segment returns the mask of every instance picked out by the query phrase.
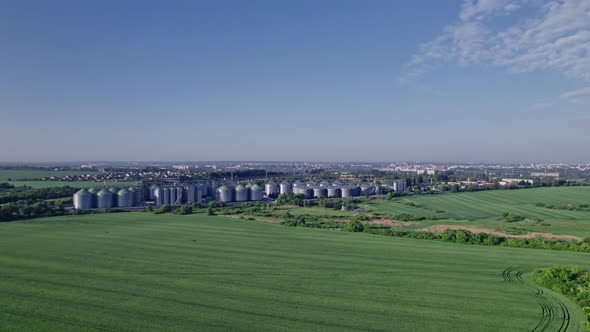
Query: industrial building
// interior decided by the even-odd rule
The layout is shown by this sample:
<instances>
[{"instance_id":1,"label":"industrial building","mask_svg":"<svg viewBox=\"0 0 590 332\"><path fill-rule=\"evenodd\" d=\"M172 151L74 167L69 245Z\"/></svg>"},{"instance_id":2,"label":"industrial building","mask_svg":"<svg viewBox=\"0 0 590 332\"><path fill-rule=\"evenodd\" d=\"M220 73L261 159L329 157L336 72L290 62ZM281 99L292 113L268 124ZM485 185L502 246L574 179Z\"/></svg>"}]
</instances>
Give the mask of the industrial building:
<instances>
[{"instance_id":1,"label":"industrial building","mask_svg":"<svg viewBox=\"0 0 590 332\"><path fill-rule=\"evenodd\" d=\"M374 195L380 191L378 186L366 183L356 184L343 184L339 181L331 182L324 180L317 183L313 181L304 182L297 180L293 182L283 181L279 183L271 180L264 184L251 182L233 185L229 183L218 185L216 181L181 183L183 182L170 180L166 182L152 183L146 182L137 185L122 188L110 187L82 189L74 194L74 209L95 209L128 208L149 205L157 207L164 205L177 205L197 203L207 203L211 201L217 201L226 203L256 201L260 201L266 198L275 198L279 195L291 194L301 194L307 199L334 198L342 198ZM395 181L394 190L404 191L405 187L405 181Z\"/></svg>"}]
</instances>

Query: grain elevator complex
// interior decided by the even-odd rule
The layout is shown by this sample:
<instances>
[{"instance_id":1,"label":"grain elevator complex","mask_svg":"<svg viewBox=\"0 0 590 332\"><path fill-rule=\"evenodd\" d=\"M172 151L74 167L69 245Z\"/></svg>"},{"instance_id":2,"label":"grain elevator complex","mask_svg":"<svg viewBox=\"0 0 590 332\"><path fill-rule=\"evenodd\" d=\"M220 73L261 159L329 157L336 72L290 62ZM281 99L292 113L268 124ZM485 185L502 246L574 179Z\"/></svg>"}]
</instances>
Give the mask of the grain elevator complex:
<instances>
[{"instance_id":1,"label":"grain elevator complex","mask_svg":"<svg viewBox=\"0 0 590 332\"><path fill-rule=\"evenodd\" d=\"M263 184L253 182L233 184L219 184L215 181L210 181L195 183L170 182L166 183L153 183L145 182L139 185L123 187L95 187L81 189L73 195L74 208L82 210L143 207L147 205L158 207L165 205L171 205L178 206L188 204L197 203L206 205L210 202L215 201L226 203L238 203L267 200L271 201L281 195L295 194L300 195L305 199L342 198L382 194L389 189L367 183L353 184L344 184L339 181L330 182L324 181L317 183L312 181L304 182L297 180L293 182L285 181L280 182L270 181ZM406 188L397 184L392 189L399 192Z\"/></svg>"}]
</instances>

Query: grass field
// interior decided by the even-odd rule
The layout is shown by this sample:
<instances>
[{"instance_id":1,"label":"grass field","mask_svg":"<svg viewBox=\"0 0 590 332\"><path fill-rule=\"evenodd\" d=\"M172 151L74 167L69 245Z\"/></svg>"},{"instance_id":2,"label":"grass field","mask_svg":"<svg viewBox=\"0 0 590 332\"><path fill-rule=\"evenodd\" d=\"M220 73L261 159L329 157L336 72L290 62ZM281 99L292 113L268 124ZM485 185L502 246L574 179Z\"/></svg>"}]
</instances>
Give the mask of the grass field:
<instances>
[{"instance_id":1,"label":"grass field","mask_svg":"<svg viewBox=\"0 0 590 332\"><path fill-rule=\"evenodd\" d=\"M61 177L69 175L98 174L99 172L94 171L76 170L56 171L48 169L0 169L0 182L4 181L21 179L38 179L46 177Z\"/></svg>"},{"instance_id":2,"label":"grass field","mask_svg":"<svg viewBox=\"0 0 590 332\"><path fill-rule=\"evenodd\" d=\"M40 188L59 187L68 186L78 188L102 187L105 183L104 181L97 182L91 181L6 181L15 186L27 186L35 188ZM117 181L119 182L111 181L106 181L107 186L114 186L119 187L133 185L137 183L137 181Z\"/></svg>"},{"instance_id":3,"label":"grass field","mask_svg":"<svg viewBox=\"0 0 590 332\"><path fill-rule=\"evenodd\" d=\"M78 188L97 186L103 186L104 182L82 181L17 181L17 179L38 179L46 177L63 177L69 175L98 174L100 173L95 171L78 170L54 171L49 169L45 170L37 169L0 169L0 182L7 182L16 186L27 186L35 188L61 187L68 186ZM106 186L121 186L132 185L136 183L136 181L124 182L107 181Z\"/></svg>"},{"instance_id":4,"label":"grass field","mask_svg":"<svg viewBox=\"0 0 590 332\"><path fill-rule=\"evenodd\" d=\"M507 232L518 230L574 235L582 237L590 237L590 211L573 211L552 209L536 206L537 203L590 203L590 187L556 187L554 188L540 188L520 190L502 190L464 193L416 196L399 198L393 201L386 201L364 205L366 208L385 213L394 214L406 213L421 216L436 216L441 219L434 222L424 222L419 226L429 226L435 224L461 224L482 227L487 227ZM527 220L513 223L507 223L500 219L505 212L526 216ZM407 204L412 202L416 207Z\"/></svg>"},{"instance_id":5,"label":"grass field","mask_svg":"<svg viewBox=\"0 0 590 332\"><path fill-rule=\"evenodd\" d=\"M564 264L590 268L590 255L580 253L498 247L465 246L435 241L415 240L239 221L220 217L160 215L141 213L125 213L60 217L0 224L0 331L7 331L209 331L222 330L245 331L434 331L559 331L576 331L583 316L580 309L563 297L546 290L541 295L526 279L526 274L536 268Z\"/></svg>"}]
</instances>

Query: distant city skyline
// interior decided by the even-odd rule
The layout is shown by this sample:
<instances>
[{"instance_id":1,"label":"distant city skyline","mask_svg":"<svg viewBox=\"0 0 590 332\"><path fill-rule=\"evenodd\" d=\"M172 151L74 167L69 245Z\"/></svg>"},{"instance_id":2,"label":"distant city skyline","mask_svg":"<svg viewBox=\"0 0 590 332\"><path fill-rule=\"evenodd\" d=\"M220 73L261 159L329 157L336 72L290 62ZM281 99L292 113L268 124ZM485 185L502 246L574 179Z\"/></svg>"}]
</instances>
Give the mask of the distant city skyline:
<instances>
[{"instance_id":1,"label":"distant city skyline","mask_svg":"<svg viewBox=\"0 0 590 332\"><path fill-rule=\"evenodd\" d=\"M243 160L307 161L353 161L524 162L590 162L590 0L539 1L535 0L394 1L221 1L121 2L113 1L85 2L60 0L51 2L17 1L0 4L0 28L3 44L0 63L0 162Z\"/></svg>"}]
</instances>

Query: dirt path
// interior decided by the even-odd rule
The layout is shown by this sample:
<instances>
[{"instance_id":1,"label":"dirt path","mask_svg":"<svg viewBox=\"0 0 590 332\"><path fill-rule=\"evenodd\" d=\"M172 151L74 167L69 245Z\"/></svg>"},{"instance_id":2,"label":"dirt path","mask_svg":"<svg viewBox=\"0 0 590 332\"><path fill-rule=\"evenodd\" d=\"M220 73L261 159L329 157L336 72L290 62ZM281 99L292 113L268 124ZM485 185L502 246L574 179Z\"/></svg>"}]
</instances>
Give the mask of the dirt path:
<instances>
[{"instance_id":1,"label":"dirt path","mask_svg":"<svg viewBox=\"0 0 590 332\"><path fill-rule=\"evenodd\" d=\"M442 224L433 226L427 228L419 229L420 231L424 231L436 233L441 233L447 230L465 230L474 233L483 233L510 238L531 239L540 236L546 239L575 240L582 242L583 238L571 235L560 235L548 233L538 232L530 232L526 234L520 235L513 235L505 233L492 229L458 225L446 225Z\"/></svg>"}]
</instances>

